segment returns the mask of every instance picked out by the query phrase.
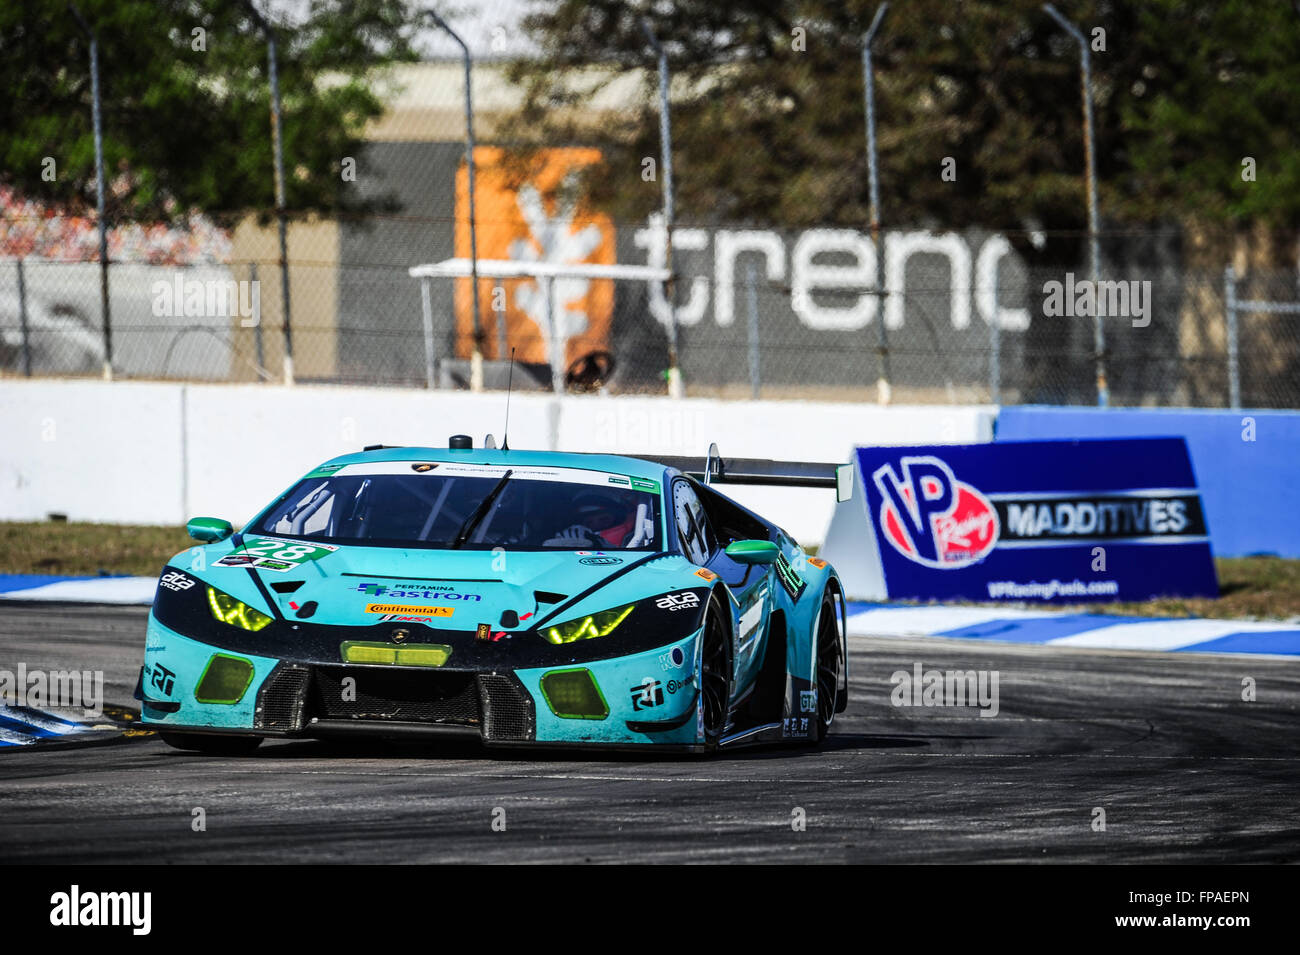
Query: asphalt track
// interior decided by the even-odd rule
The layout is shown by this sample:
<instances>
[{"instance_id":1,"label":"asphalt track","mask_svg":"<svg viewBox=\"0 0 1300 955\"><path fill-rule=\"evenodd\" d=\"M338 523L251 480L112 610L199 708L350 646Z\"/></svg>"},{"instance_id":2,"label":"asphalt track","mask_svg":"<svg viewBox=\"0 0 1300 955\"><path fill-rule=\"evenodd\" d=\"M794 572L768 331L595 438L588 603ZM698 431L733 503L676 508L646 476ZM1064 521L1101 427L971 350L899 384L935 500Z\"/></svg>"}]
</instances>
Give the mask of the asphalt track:
<instances>
[{"instance_id":1,"label":"asphalt track","mask_svg":"<svg viewBox=\"0 0 1300 955\"><path fill-rule=\"evenodd\" d=\"M1126 652L950 641L854 638L850 640L851 703L820 750L752 749L709 758L646 758L637 754L539 757L534 753L499 754L472 747L360 748L313 742L267 743L251 758L214 758L177 752L150 736L85 747L14 748L0 754L0 863L705 862L1300 862L1300 733L1300 660ZM129 704L142 650L144 608L14 604L0 607L0 668L103 669L107 703ZM976 709L892 706L890 675L919 663L929 669L998 670L1000 713L981 719ZM1257 701L1241 701L1244 677L1255 680ZM192 830L195 808L204 809L206 832ZM1095 829L1095 808L1105 809L1105 831ZM796 807L804 812L806 829L792 828Z\"/></svg>"}]
</instances>

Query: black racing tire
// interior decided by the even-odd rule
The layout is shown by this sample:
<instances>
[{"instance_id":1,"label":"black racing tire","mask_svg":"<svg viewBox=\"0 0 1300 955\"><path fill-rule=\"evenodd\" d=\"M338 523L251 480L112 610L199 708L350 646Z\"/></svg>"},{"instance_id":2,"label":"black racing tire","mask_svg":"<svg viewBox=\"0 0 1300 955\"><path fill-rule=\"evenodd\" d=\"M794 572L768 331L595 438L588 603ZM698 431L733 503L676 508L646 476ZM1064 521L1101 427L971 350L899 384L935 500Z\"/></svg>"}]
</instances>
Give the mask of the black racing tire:
<instances>
[{"instance_id":1,"label":"black racing tire","mask_svg":"<svg viewBox=\"0 0 1300 955\"><path fill-rule=\"evenodd\" d=\"M733 650L726 618L715 594L710 597L706 608L699 669L700 706L703 714L703 734L706 751L716 751L726 730L733 673Z\"/></svg>"},{"instance_id":2,"label":"black racing tire","mask_svg":"<svg viewBox=\"0 0 1300 955\"><path fill-rule=\"evenodd\" d=\"M199 752L207 755L222 756L238 756L250 754L258 748L264 738L257 736L213 735L194 733L183 733L160 731L158 735L167 744L176 749Z\"/></svg>"},{"instance_id":3,"label":"black racing tire","mask_svg":"<svg viewBox=\"0 0 1300 955\"><path fill-rule=\"evenodd\" d=\"M814 638L816 642L816 667L817 711L815 725L811 740L816 745L823 740L833 722L838 703L840 678L846 665L844 639L839 623L834 595L829 586L824 593Z\"/></svg>"}]
</instances>

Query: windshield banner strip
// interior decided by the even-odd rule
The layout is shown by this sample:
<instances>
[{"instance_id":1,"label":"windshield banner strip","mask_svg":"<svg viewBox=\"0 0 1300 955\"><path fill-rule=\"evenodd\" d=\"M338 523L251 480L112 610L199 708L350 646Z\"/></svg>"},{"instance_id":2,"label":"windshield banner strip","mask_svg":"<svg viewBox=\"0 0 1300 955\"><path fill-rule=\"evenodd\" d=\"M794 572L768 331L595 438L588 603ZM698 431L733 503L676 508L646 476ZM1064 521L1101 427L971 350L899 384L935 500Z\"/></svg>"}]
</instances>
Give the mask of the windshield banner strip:
<instances>
[{"instance_id":1,"label":"windshield banner strip","mask_svg":"<svg viewBox=\"0 0 1300 955\"><path fill-rule=\"evenodd\" d=\"M469 477L485 479L500 478L508 470L512 470L511 481L533 480L599 486L612 486L654 493L658 487L658 483L615 473L573 468L551 467L520 467L509 465L474 464L465 462L440 462L412 459L404 461L371 462L346 465L333 473L335 477L424 474L433 477ZM433 465L426 470L416 470L417 466Z\"/></svg>"}]
</instances>

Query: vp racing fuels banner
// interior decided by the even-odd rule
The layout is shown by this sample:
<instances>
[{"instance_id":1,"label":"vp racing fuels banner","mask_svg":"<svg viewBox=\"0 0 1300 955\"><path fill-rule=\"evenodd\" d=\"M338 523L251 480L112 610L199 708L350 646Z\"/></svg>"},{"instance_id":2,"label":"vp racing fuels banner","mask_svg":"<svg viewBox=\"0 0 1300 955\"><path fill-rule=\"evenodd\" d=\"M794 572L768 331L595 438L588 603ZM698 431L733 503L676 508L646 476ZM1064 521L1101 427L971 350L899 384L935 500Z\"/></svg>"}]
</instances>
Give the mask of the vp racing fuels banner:
<instances>
[{"instance_id":1,"label":"vp racing fuels banner","mask_svg":"<svg viewBox=\"0 0 1300 955\"><path fill-rule=\"evenodd\" d=\"M853 598L1084 603L1172 596L1218 596L1205 515L1183 438L1140 439L1006 442L974 445L860 448L854 454L856 493L837 508L822 552L840 572Z\"/></svg>"}]
</instances>

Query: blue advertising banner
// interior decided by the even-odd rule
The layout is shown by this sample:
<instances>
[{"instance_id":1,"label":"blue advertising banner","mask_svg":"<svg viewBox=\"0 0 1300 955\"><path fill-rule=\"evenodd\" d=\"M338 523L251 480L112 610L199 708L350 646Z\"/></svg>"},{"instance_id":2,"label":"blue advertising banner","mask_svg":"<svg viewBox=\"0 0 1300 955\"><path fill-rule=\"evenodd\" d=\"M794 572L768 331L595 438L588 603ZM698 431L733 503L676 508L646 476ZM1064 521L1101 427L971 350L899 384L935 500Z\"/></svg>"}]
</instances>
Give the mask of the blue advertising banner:
<instances>
[{"instance_id":1,"label":"blue advertising banner","mask_svg":"<svg viewBox=\"0 0 1300 955\"><path fill-rule=\"evenodd\" d=\"M823 551L845 576L851 596L873 599L1004 600L1024 602L1084 602L1149 599L1164 596L1218 596L1205 516L1184 439L1180 438L1002 442L980 445L858 448L855 499L839 505Z\"/></svg>"},{"instance_id":2,"label":"blue advertising banner","mask_svg":"<svg viewBox=\"0 0 1300 955\"><path fill-rule=\"evenodd\" d=\"M1300 411L1272 410L1180 409L1168 408L1106 408L1016 406L999 409L995 440L1023 440L1180 436L1186 439L1208 521L1213 531L1213 550L1220 558L1266 554L1300 559L1300 537L1288 521L1278 519L1278 504L1291 498L1300 482Z\"/></svg>"}]
</instances>

